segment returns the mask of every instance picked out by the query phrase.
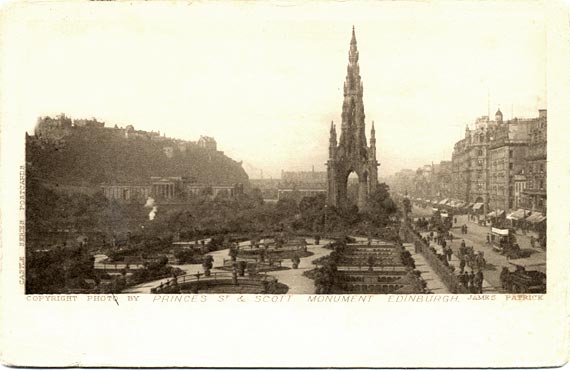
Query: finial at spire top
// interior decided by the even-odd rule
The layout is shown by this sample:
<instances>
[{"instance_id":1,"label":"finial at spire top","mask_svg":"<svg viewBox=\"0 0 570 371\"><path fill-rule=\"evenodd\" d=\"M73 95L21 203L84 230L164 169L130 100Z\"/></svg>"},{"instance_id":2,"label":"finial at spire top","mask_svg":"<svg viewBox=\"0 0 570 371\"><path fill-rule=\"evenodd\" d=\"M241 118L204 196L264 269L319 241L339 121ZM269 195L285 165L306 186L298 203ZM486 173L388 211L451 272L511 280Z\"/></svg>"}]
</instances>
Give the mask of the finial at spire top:
<instances>
[{"instance_id":1,"label":"finial at spire top","mask_svg":"<svg viewBox=\"0 0 570 371\"><path fill-rule=\"evenodd\" d=\"M353 24L352 31L352 35L351 44L356 44L355 28Z\"/></svg>"}]
</instances>

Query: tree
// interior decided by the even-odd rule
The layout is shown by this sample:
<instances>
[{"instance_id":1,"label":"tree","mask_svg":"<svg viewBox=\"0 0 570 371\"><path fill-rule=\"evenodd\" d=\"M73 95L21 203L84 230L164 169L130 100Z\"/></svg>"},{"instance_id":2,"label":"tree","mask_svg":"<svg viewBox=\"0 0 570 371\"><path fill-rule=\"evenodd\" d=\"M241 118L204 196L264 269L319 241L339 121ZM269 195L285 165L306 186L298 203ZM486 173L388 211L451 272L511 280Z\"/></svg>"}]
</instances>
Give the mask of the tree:
<instances>
[{"instance_id":1,"label":"tree","mask_svg":"<svg viewBox=\"0 0 570 371\"><path fill-rule=\"evenodd\" d=\"M397 205L391 198L389 192L389 187L384 183L380 183L377 187L375 191L370 194L367 207L364 213L366 218L373 226L380 227L386 226L389 222L389 217L397 212Z\"/></svg>"}]
</instances>

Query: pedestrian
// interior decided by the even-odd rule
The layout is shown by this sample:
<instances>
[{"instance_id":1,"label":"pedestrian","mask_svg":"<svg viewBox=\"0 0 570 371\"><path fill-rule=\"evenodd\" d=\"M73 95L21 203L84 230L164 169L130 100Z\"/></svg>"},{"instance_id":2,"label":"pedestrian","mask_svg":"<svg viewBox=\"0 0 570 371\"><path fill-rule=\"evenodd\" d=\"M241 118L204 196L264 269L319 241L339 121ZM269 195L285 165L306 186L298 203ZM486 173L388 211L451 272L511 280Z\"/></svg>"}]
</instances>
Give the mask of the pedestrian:
<instances>
[{"instance_id":1,"label":"pedestrian","mask_svg":"<svg viewBox=\"0 0 570 371\"><path fill-rule=\"evenodd\" d=\"M476 285L477 293L482 294L483 290L483 283L484 279L483 274L481 270L478 270L477 274L475 276L474 280L476 283Z\"/></svg>"},{"instance_id":2,"label":"pedestrian","mask_svg":"<svg viewBox=\"0 0 570 371\"><path fill-rule=\"evenodd\" d=\"M468 228L469 227L465 226L465 234L469 233L468 232Z\"/></svg>"},{"instance_id":3,"label":"pedestrian","mask_svg":"<svg viewBox=\"0 0 570 371\"><path fill-rule=\"evenodd\" d=\"M457 217L455 217L454 220L454 224L457 224Z\"/></svg>"},{"instance_id":4,"label":"pedestrian","mask_svg":"<svg viewBox=\"0 0 570 371\"><path fill-rule=\"evenodd\" d=\"M535 248L535 238L532 234L530 238L530 243L532 248Z\"/></svg>"},{"instance_id":5,"label":"pedestrian","mask_svg":"<svg viewBox=\"0 0 570 371\"><path fill-rule=\"evenodd\" d=\"M453 251L452 250L450 247L447 247L445 251L446 251L446 253L448 261L451 261Z\"/></svg>"},{"instance_id":6,"label":"pedestrian","mask_svg":"<svg viewBox=\"0 0 570 371\"><path fill-rule=\"evenodd\" d=\"M460 272L463 273L465 269L466 263L466 262L463 258L463 256L460 260Z\"/></svg>"},{"instance_id":7,"label":"pedestrian","mask_svg":"<svg viewBox=\"0 0 570 371\"><path fill-rule=\"evenodd\" d=\"M468 276L467 272L462 272L462 280L461 282L466 289L468 289Z\"/></svg>"},{"instance_id":8,"label":"pedestrian","mask_svg":"<svg viewBox=\"0 0 570 371\"><path fill-rule=\"evenodd\" d=\"M487 242L487 244L490 244L490 234L487 234L486 238Z\"/></svg>"},{"instance_id":9,"label":"pedestrian","mask_svg":"<svg viewBox=\"0 0 570 371\"><path fill-rule=\"evenodd\" d=\"M461 248L465 248L466 246L465 240L462 240L461 244Z\"/></svg>"},{"instance_id":10,"label":"pedestrian","mask_svg":"<svg viewBox=\"0 0 570 371\"><path fill-rule=\"evenodd\" d=\"M508 268L503 266L500 276L501 285L504 290L508 290L510 286L510 272Z\"/></svg>"},{"instance_id":11,"label":"pedestrian","mask_svg":"<svg viewBox=\"0 0 570 371\"><path fill-rule=\"evenodd\" d=\"M447 244L445 240L443 239L442 238L441 244L444 249L446 248Z\"/></svg>"},{"instance_id":12,"label":"pedestrian","mask_svg":"<svg viewBox=\"0 0 570 371\"><path fill-rule=\"evenodd\" d=\"M465 277L463 272L460 272L458 275L458 279L461 284L464 285L464 277Z\"/></svg>"},{"instance_id":13,"label":"pedestrian","mask_svg":"<svg viewBox=\"0 0 570 371\"><path fill-rule=\"evenodd\" d=\"M473 271L470 271L468 274L468 283L469 291L472 293L474 293L475 290L474 285L474 279L475 277Z\"/></svg>"}]
</instances>

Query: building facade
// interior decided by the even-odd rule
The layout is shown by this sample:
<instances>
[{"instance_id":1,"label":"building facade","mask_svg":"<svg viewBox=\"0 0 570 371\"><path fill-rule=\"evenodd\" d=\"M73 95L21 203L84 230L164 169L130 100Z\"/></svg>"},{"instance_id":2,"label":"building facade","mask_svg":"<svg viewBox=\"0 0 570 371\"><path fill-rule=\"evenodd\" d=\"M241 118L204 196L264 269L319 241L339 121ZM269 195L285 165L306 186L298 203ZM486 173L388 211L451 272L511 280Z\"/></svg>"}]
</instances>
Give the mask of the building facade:
<instances>
[{"instance_id":1,"label":"building facade","mask_svg":"<svg viewBox=\"0 0 570 371\"><path fill-rule=\"evenodd\" d=\"M489 177L489 208L491 211L502 212L515 208L515 176L524 171L526 160L528 145L530 124L535 120L531 119L513 119L499 126L491 139L489 147L489 164L488 169Z\"/></svg>"},{"instance_id":2,"label":"building facade","mask_svg":"<svg viewBox=\"0 0 570 371\"><path fill-rule=\"evenodd\" d=\"M502 215L522 209L535 212L537 223L541 222L546 213L547 139L547 110L540 110L537 118L515 118L504 122L502 113L499 109L495 115L495 119L491 120L486 116L479 117L471 127L467 126L464 137L455 143L450 163L443 161L435 165L426 165L417 169L414 176L403 171L393 176L393 181L400 193L404 194L407 190L411 197L431 201L448 199L455 200L455 204L464 204L479 214Z\"/></svg>"},{"instance_id":3,"label":"building facade","mask_svg":"<svg viewBox=\"0 0 570 371\"><path fill-rule=\"evenodd\" d=\"M540 212L545 215L546 213L546 202L547 196L546 192L547 182L547 110L539 110L539 118L532 123L530 129L530 135L528 149L528 153L526 159L526 178L527 182L525 190L523 191L526 207L534 211Z\"/></svg>"}]
</instances>

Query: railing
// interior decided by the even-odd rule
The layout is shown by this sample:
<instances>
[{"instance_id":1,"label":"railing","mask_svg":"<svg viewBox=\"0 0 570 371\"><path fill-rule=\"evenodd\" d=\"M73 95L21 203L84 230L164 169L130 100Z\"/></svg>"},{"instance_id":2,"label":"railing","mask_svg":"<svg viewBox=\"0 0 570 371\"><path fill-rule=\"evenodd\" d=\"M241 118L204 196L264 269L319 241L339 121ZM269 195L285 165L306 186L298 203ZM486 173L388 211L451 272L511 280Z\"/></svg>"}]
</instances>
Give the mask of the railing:
<instances>
[{"instance_id":1,"label":"railing","mask_svg":"<svg viewBox=\"0 0 570 371\"><path fill-rule=\"evenodd\" d=\"M234 263L238 263L241 261L243 261L247 263L254 263L264 267L282 267L282 259L273 259L265 258L265 261L262 261L258 258L243 258L239 257L236 261L229 259L223 259L223 266L226 267L232 267Z\"/></svg>"},{"instance_id":2,"label":"railing","mask_svg":"<svg viewBox=\"0 0 570 371\"><path fill-rule=\"evenodd\" d=\"M214 272L207 276L203 273L199 272L195 274L188 274L172 278L151 289L151 293L160 293L167 289L175 287L175 286L187 283L208 282L219 282L231 280L237 278L238 282L249 282L257 284L267 282L276 283L278 279L265 273L257 273L252 276L241 276L228 272Z\"/></svg>"},{"instance_id":3,"label":"railing","mask_svg":"<svg viewBox=\"0 0 570 371\"><path fill-rule=\"evenodd\" d=\"M407 272L407 267L403 266L372 266L372 272ZM343 266L341 265L337 267L337 271L347 271L366 272L371 271L370 266L366 265L350 266Z\"/></svg>"},{"instance_id":4,"label":"railing","mask_svg":"<svg viewBox=\"0 0 570 371\"><path fill-rule=\"evenodd\" d=\"M417 246L419 245L422 254L432 269L443 282L450 292L464 294L469 292L459 281L458 277L450 270L448 266L444 265L442 261L430 250L429 245L424 242L419 234L408 225L407 221L402 222L402 228L406 236L410 240Z\"/></svg>"},{"instance_id":5,"label":"railing","mask_svg":"<svg viewBox=\"0 0 570 371\"><path fill-rule=\"evenodd\" d=\"M142 269L144 268L144 264L138 264L118 263L94 263L94 269L99 270L123 270L121 269L134 270Z\"/></svg>"}]
</instances>

